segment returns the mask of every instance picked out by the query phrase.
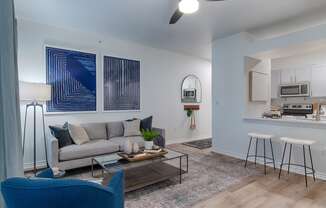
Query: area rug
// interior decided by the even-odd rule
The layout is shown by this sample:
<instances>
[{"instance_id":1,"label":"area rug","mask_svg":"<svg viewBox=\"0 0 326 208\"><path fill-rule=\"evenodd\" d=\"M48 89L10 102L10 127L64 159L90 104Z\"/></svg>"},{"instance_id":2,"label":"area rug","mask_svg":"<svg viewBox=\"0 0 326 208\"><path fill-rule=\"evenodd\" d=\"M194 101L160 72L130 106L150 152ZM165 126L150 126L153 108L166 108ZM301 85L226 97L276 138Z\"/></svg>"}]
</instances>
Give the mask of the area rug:
<instances>
[{"instance_id":1,"label":"area rug","mask_svg":"<svg viewBox=\"0 0 326 208\"><path fill-rule=\"evenodd\" d=\"M183 175L183 179L182 184L179 184L178 177L164 182L149 186L139 190L127 193L125 197L125 208L188 208L203 200L207 199L224 190L231 186L239 184L242 181L251 176L261 175L262 172L254 168L243 168L243 161L214 153L211 153L209 149L201 150L180 144L169 145L169 148L178 151L186 153L189 155L189 170L188 174ZM87 172L80 172L80 170L75 170L69 173L69 178L80 178L84 179L91 176L89 170L83 170ZM175 164L177 167L178 163Z\"/></svg>"},{"instance_id":2,"label":"area rug","mask_svg":"<svg viewBox=\"0 0 326 208\"><path fill-rule=\"evenodd\" d=\"M210 139L194 140L196 141L187 142L183 143L184 145L200 149L204 149L211 148L212 146L212 140L210 137Z\"/></svg>"}]
</instances>

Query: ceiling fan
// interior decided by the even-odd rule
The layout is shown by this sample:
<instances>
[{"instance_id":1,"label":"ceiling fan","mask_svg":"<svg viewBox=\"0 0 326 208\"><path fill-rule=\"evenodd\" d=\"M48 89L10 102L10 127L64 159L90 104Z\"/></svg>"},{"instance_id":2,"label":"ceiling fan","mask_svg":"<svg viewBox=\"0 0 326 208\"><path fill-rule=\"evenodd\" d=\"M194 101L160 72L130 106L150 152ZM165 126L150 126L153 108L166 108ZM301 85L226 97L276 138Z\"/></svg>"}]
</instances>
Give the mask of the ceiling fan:
<instances>
[{"instance_id":1,"label":"ceiling fan","mask_svg":"<svg viewBox=\"0 0 326 208\"><path fill-rule=\"evenodd\" d=\"M171 18L169 24L174 24L185 14L191 14L195 12L199 9L199 4L198 0L179 0L179 3L178 8L174 13ZM211 2L225 1L226 0L205 0Z\"/></svg>"}]
</instances>

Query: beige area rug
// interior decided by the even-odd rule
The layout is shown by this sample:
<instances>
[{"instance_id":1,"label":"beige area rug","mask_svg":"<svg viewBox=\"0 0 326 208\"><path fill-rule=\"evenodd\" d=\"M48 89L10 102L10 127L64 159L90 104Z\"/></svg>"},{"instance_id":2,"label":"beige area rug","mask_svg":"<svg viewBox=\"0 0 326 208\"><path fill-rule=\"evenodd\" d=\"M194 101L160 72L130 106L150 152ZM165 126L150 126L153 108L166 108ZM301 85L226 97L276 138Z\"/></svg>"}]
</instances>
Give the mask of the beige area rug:
<instances>
[{"instance_id":1,"label":"beige area rug","mask_svg":"<svg viewBox=\"0 0 326 208\"><path fill-rule=\"evenodd\" d=\"M183 175L183 179L182 184L179 184L178 177L173 179L143 188L126 194L125 199L125 208L188 208L203 200L207 199L224 190L230 187L235 186L245 180L250 176L262 175L262 171L254 168L243 168L244 162L240 160L225 156L210 152L210 149L201 150L180 144L168 145L168 148L178 151L186 153L189 155L189 170L188 174ZM66 178L72 178L87 179L91 178L90 168L84 168L71 171L68 172Z\"/></svg>"}]
</instances>

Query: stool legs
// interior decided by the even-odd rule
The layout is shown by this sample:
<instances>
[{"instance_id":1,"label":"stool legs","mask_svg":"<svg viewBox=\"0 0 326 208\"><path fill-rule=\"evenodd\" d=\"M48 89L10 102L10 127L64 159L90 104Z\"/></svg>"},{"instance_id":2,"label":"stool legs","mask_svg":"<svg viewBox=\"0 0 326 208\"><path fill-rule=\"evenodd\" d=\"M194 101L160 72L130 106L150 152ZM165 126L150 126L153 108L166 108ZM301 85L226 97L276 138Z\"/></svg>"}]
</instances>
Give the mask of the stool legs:
<instances>
[{"instance_id":1,"label":"stool legs","mask_svg":"<svg viewBox=\"0 0 326 208\"><path fill-rule=\"evenodd\" d=\"M276 169L275 161L273 148L272 141L270 138L270 144L272 156L274 169L275 171Z\"/></svg>"},{"instance_id":2,"label":"stool legs","mask_svg":"<svg viewBox=\"0 0 326 208\"><path fill-rule=\"evenodd\" d=\"M313 178L315 182L316 180L315 175L315 171L314 167L313 162L311 151L311 148L309 144L308 148L309 146L309 151L311 163L312 173L313 171Z\"/></svg>"},{"instance_id":3,"label":"stool legs","mask_svg":"<svg viewBox=\"0 0 326 208\"><path fill-rule=\"evenodd\" d=\"M284 161L285 154L287 146L287 143L285 143L282 157L281 166L280 164L279 178L280 180L282 169L282 168Z\"/></svg>"},{"instance_id":4,"label":"stool legs","mask_svg":"<svg viewBox=\"0 0 326 208\"><path fill-rule=\"evenodd\" d=\"M292 144L290 144L290 150L289 155L288 168L288 175L290 172L291 158L292 152Z\"/></svg>"},{"instance_id":5,"label":"stool legs","mask_svg":"<svg viewBox=\"0 0 326 208\"><path fill-rule=\"evenodd\" d=\"M290 144L289 156L289 160L288 163L284 163L284 160L287 147L287 141L284 146L281 165L280 164L279 178L280 180L283 165L288 165L288 175L290 172L290 166L293 165L301 167L305 168L304 169L305 183L306 187L308 187L308 179L307 175L312 173L314 181L316 180L315 175L315 170L314 168L310 145L304 145L304 144L302 145L303 159L303 166L299 164L291 164L292 146L294 145ZM307 167L306 148L306 146L308 146L309 153L311 165L311 167ZM307 173L307 169L312 170L312 172Z\"/></svg>"},{"instance_id":6,"label":"stool legs","mask_svg":"<svg viewBox=\"0 0 326 208\"><path fill-rule=\"evenodd\" d=\"M259 139L254 137L250 137L249 145L248 148L245 163L244 167L246 168L248 163L248 158L250 157L254 157L255 159L255 167L257 163L257 157L263 158L264 160L264 173L266 176L267 172L267 164L269 163L273 163L274 169L274 170L276 169L275 164L274 152L273 151L272 139L269 139L270 143L271 152L272 156L272 158L266 156L266 139L263 139L263 156L258 155L258 141ZM252 146L253 139L256 139L255 144L255 153L254 155L250 155L251 146ZM269 161L266 160L268 159Z\"/></svg>"},{"instance_id":7,"label":"stool legs","mask_svg":"<svg viewBox=\"0 0 326 208\"><path fill-rule=\"evenodd\" d=\"M264 173L266 176L266 151L265 138L263 141L264 149L263 147L264 153Z\"/></svg>"},{"instance_id":8,"label":"stool legs","mask_svg":"<svg viewBox=\"0 0 326 208\"><path fill-rule=\"evenodd\" d=\"M247 167L247 163L250 151L252 141L252 137L250 137L250 140L248 149L245 163L245 167Z\"/></svg>"},{"instance_id":9,"label":"stool legs","mask_svg":"<svg viewBox=\"0 0 326 208\"><path fill-rule=\"evenodd\" d=\"M257 154L258 144L258 140L256 137L256 141L255 154L255 165L256 167Z\"/></svg>"},{"instance_id":10,"label":"stool legs","mask_svg":"<svg viewBox=\"0 0 326 208\"><path fill-rule=\"evenodd\" d=\"M306 188L308 186L307 181L307 175L306 160L305 151L305 147L303 144L303 152L304 164L305 178Z\"/></svg>"}]
</instances>

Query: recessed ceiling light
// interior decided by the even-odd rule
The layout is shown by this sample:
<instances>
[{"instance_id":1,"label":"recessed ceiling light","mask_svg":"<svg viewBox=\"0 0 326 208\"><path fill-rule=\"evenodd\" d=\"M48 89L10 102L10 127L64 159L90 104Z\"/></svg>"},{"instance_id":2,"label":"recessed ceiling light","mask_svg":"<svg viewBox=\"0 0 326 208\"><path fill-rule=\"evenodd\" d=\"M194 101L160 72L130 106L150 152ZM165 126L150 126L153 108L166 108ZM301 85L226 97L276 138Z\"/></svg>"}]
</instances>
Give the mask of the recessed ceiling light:
<instances>
[{"instance_id":1,"label":"recessed ceiling light","mask_svg":"<svg viewBox=\"0 0 326 208\"><path fill-rule=\"evenodd\" d=\"M195 13L199 8L199 4L198 0L181 0L179 4L179 10L183 13L188 14Z\"/></svg>"}]
</instances>

